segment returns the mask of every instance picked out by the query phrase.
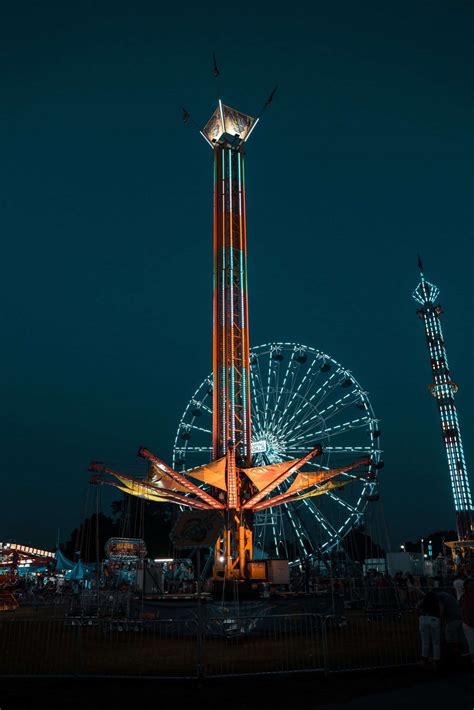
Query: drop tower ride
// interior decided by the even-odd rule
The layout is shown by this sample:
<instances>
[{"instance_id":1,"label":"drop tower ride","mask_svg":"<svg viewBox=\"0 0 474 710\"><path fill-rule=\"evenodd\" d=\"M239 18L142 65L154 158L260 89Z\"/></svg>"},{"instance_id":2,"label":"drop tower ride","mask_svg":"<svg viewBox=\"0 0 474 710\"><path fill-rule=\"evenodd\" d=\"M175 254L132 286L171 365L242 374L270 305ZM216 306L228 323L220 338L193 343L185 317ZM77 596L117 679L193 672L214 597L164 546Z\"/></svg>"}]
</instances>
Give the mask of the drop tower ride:
<instances>
[{"instance_id":1,"label":"drop tower ride","mask_svg":"<svg viewBox=\"0 0 474 710\"><path fill-rule=\"evenodd\" d=\"M437 300L440 290L424 278L422 260L418 257L418 264L420 276L420 282L412 294L415 301L420 304L417 314L424 324L433 377L433 381L429 388L437 402L440 418L442 435L446 450L455 508L458 537L459 541L472 540L474 529L474 516L470 488L454 396L458 390L458 385L451 379L443 336L440 317L443 311Z\"/></svg>"},{"instance_id":2,"label":"drop tower ride","mask_svg":"<svg viewBox=\"0 0 474 710\"><path fill-rule=\"evenodd\" d=\"M215 553L214 576L224 573L226 577L243 576L245 564L252 558L252 513L238 510L243 480L238 474L237 467L251 467L250 357L248 311L245 184L244 179L244 147L258 120L229 107L219 100L217 108L201 132L214 152L214 199L213 222L214 273L213 296L213 460L226 456L227 518L224 537L218 542Z\"/></svg>"}]
</instances>

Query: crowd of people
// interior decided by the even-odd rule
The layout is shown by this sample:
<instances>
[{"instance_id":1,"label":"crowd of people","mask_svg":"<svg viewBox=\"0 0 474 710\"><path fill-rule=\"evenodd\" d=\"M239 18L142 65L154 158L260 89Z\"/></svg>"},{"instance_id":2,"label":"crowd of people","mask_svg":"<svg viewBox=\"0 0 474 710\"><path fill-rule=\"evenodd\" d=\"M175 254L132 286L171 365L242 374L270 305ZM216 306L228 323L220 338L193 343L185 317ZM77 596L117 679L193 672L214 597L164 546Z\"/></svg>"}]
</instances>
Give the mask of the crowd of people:
<instances>
[{"instance_id":1,"label":"crowd of people","mask_svg":"<svg viewBox=\"0 0 474 710\"><path fill-rule=\"evenodd\" d=\"M474 670L474 578L468 577L462 570L454 577L451 593L435 587L423 595L417 606L419 617L419 626L421 641L421 662L424 667L436 669L441 662L443 640L446 648L447 661L455 662L462 656L463 648L467 644L469 654Z\"/></svg>"}]
</instances>

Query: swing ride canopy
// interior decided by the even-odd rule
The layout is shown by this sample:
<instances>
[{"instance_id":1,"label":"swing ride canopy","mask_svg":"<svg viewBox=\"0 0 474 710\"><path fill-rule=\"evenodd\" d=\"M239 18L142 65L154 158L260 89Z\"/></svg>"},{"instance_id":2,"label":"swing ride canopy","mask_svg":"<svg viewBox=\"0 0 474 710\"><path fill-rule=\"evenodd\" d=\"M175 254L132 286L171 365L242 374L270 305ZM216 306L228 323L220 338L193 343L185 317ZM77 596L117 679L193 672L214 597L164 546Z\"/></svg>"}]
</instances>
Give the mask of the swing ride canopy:
<instances>
[{"instance_id":1,"label":"swing ride canopy","mask_svg":"<svg viewBox=\"0 0 474 710\"><path fill-rule=\"evenodd\" d=\"M372 474L364 469L371 464L370 458L366 457L340 468L308 471L300 470L312 458L322 454L322 447L318 445L301 458L268 465L248 468L236 467L233 447L229 449L226 455L207 464L179 473L160 460L149 450L143 447L139 449L138 455L149 462L148 474L142 480L112 469L101 463L91 462L89 469L94 475L90 482L110 485L130 495L159 503L169 503L201 510L248 510L254 512L311 497L321 496L334 489L340 489L361 478L369 478ZM361 469L360 475L343 476L354 469ZM241 483L245 477L250 481L250 486L241 487ZM246 493L238 495L241 489Z\"/></svg>"}]
</instances>

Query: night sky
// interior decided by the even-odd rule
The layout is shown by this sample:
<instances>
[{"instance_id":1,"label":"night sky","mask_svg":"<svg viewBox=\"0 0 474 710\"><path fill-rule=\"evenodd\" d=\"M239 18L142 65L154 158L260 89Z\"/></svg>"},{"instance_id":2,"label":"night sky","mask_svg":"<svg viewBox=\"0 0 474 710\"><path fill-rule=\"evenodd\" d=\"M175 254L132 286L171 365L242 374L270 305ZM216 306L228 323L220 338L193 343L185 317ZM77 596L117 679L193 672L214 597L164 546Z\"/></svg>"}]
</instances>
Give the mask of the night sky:
<instances>
[{"instance_id":1,"label":"night sky","mask_svg":"<svg viewBox=\"0 0 474 710\"><path fill-rule=\"evenodd\" d=\"M351 370L368 391L382 430L385 465L380 478L384 513L393 546L435 530L454 527L453 505L435 401L429 394L430 370L423 330L411 293L417 282L416 252L422 253L427 278L439 286L449 364L460 389L457 400L468 465L474 469L473 370L473 101L472 97L474 9L470 2L349 2L224 6L149 2L46 2L3 3L0 21L0 218L2 238L1 279L1 466L0 540L53 546L59 527L63 540L80 519L86 500L89 461L97 458L136 472L135 451L143 443L168 460L180 413L211 366L212 206L212 153L191 124L182 124L180 108L183 104L201 126L209 119L218 98L254 116L275 84L280 85L274 101L249 141L246 162L251 342L296 341L322 349ZM212 53L215 49L222 73L217 81L212 75Z\"/></svg>"}]
</instances>

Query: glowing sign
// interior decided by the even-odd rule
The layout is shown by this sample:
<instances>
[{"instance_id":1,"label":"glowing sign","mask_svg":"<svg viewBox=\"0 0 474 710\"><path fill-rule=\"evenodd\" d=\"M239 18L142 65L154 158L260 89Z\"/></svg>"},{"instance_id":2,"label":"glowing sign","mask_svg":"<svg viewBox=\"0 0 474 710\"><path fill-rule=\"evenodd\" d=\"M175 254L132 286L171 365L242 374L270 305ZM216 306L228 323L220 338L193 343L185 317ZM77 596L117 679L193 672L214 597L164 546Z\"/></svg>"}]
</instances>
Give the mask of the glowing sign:
<instances>
[{"instance_id":1,"label":"glowing sign","mask_svg":"<svg viewBox=\"0 0 474 710\"><path fill-rule=\"evenodd\" d=\"M267 443L265 439L261 439L263 440L256 441L252 441L252 453L265 453L267 450Z\"/></svg>"},{"instance_id":2,"label":"glowing sign","mask_svg":"<svg viewBox=\"0 0 474 710\"><path fill-rule=\"evenodd\" d=\"M105 545L105 551L108 559L113 560L134 560L146 558L147 551L146 546L144 541L140 539L130 538L110 538Z\"/></svg>"}]
</instances>

